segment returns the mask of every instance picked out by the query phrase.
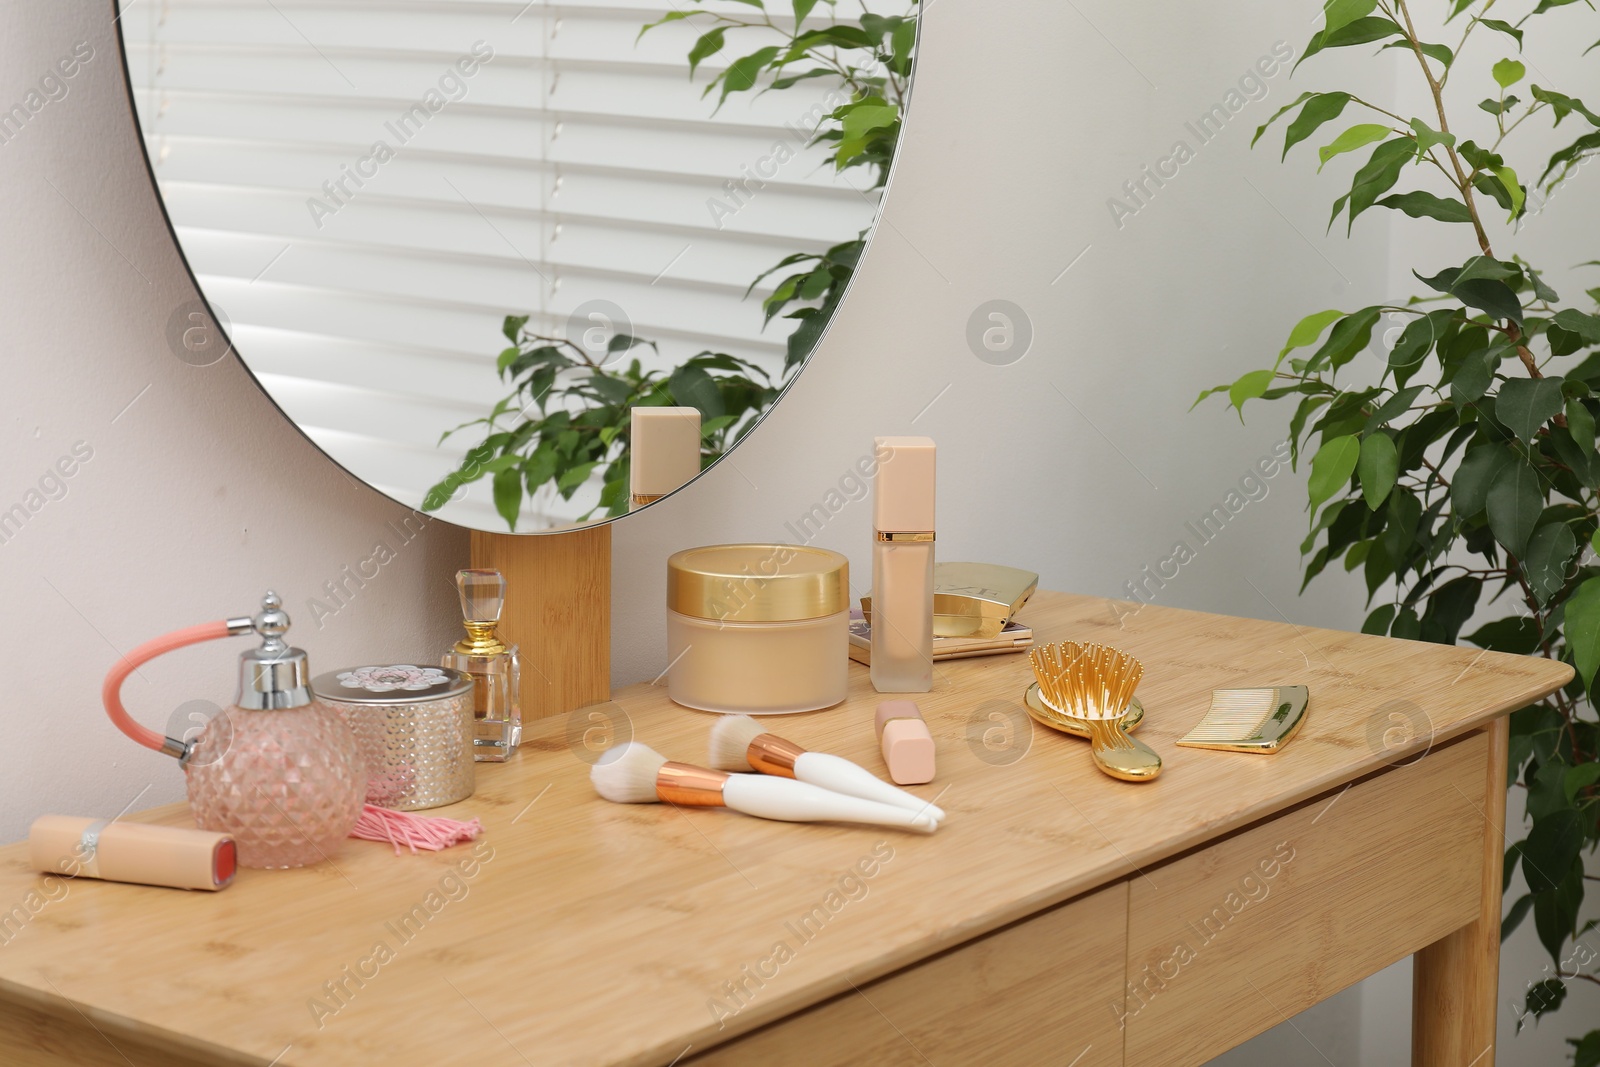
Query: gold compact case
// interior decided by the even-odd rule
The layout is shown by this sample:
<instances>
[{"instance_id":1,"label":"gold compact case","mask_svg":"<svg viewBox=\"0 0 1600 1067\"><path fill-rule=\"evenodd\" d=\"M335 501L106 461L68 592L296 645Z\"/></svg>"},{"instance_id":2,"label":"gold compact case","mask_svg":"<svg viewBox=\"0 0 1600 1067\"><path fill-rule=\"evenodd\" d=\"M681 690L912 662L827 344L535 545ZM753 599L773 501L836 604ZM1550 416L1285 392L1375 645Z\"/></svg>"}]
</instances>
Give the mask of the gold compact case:
<instances>
[{"instance_id":1,"label":"gold compact case","mask_svg":"<svg viewBox=\"0 0 1600 1067\"><path fill-rule=\"evenodd\" d=\"M1021 569L991 564L959 562L936 562L934 568L934 633L936 637L965 637L992 638L998 636L1008 621L1021 609L1037 588L1038 575ZM871 597L862 597L861 602L863 614L870 624L872 615Z\"/></svg>"}]
</instances>

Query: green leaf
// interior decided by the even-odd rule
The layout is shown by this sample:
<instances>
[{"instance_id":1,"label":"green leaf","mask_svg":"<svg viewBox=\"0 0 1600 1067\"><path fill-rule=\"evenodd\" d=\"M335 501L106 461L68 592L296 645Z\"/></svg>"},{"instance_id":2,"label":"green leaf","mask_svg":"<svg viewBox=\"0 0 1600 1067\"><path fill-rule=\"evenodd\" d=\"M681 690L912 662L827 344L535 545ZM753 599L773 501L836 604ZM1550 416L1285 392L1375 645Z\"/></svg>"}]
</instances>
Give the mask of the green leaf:
<instances>
[{"instance_id":1,"label":"green leaf","mask_svg":"<svg viewBox=\"0 0 1600 1067\"><path fill-rule=\"evenodd\" d=\"M1520 53L1523 43L1523 31L1501 20L1480 18L1476 21L1489 28L1512 37L1516 40Z\"/></svg>"},{"instance_id":2,"label":"green leaf","mask_svg":"<svg viewBox=\"0 0 1600 1067\"><path fill-rule=\"evenodd\" d=\"M1359 18L1369 15L1376 8L1376 0L1330 0L1325 6L1325 19L1324 34L1335 32Z\"/></svg>"},{"instance_id":3,"label":"green leaf","mask_svg":"<svg viewBox=\"0 0 1600 1067\"><path fill-rule=\"evenodd\" d=\"M1526 73L1526 66L1519 61L1507 58L1499 61L1492 66L1491 73L1495 80L1504 90L1522 79Z\"/></svg>"},{"instance_id":4,"label":"green leaf","mask_svg":"<svg viewBox=\"0 0 1600 1067\"><path fill-rule=\"evenodd\" d=\"M530 316L516 316L506 315L503 321L502 332L507 339L514 345L518 344L518 335Z\"/></svg>"},{"instance_id":5,"label":"green leaf","mask_svg":"<svg viewBox=\"0 0 1600 1067\"><path fill-rule=\"evenodd\" d=\"M1350 95L1342 92L1308 94L1309 98L1299 114L1286 130L1285 141L1279 160L1286 158L1287 151L1296 144L1308 138L1324 124L1338 117L1350 99ZM1257 137L1267 128L1265 123L1257 133Z\"/></svg>"},{"instance_id":6,"label":"green leaf","mask_svg":"<svg viewBox=\"0 0 1600 1067\"><path fill-rule=\"evenodd\" d=\"M724 46L725 27L719 26L699 36L688 54L691 79L699 64L705 59L721 51Z\"/></svg>"},{"instance_id":7,"label":"green leaf","mask_svg":"<svg viewBox=\"0 0 1600 1067\"><path fill-rule=\"evenodd\" d=\"M1456 468L1456 476L1450 484L1450 503L1459 522L1472 518L1488 506L1490 499L1490 487L1502 472L1516 457L1500 445L1479 445L1463 457L1460 466Z\"/></svg>"},{"instance_id":8,"label":"green leaf","mask_svg":"<svg viewBox=\"0 0 1600 1067\"><path fill-rule=\"evenodd\" d=\"M1335 324L1324 343L1308 360L1308 369L1325 367L1335 369L1346 364L1369 344L1372 331L1381 313L1380 306L1371 306L1350 314Z\"/></svg>"},{"instance_id":9,"label":"green leaf","mask_svg":"<svg viewBox=\"0 0 1600 1067\"><path fill-rule=\"evenodd\" d=\"M1512 616L1485 625L1464 639L1479 647L1519 655L1530 655L1539 647L1540 627L1532 618L1525 616Z\"/></svg>"},{"instance_id":10,"label":"green leaf","mask_svg":"<svg viewBox=\"0 0 1600 1067\"><path fill-rule=\"evenodd\" d=\"M1496 419L1514 433L1526 446L1543 425L1563 409L1562 380L1559 376L1538 379L1517 378L1507 381L1500 387L1494 410Z\"/></svg>"},{"instance_id":11,"label":"green leaf","mask_svg":"<svg viewBox=\"0 0 1600 1067\"><path fill-rule=\"evenodd\" d=\"M1321 505L1346 486L1355 470L1361 450L1359 439L1352 434L1324 441L1312 461L1312 467L1308 482L1308 493L1313 518Z\"/></svg>"},{"instance_id":12,"label":"green leaf","mask_svg":"<svg viewBox=\"0 0 1600 1067\"><path fill-rule=\"evenodd\" d=\"M636 37L636 41L644 36L647 31L663 24L680 20L687 18L693 13L679 10L671 12L655 22L645 24L639 31Z\"/></svg>"},{"instance_id":13,"label":"green leaf","mask_svg":"<svg viewBox=\"0 0 1600 1067\"><path fill-rule=\"evenodd\" d=\"M1267 390L1275 375L1273 370L1258 370L1247 373L1237 380L1229 389L1229 397L1231 404L1238 410L1242 424L1242 407L1245 400L1258 398Z\"/></svg>"},{"instance_id":14,"label":"green leaf","mask_svg":"<svg viewBox=\"0 0 1600 1067\"><path fill-rule=\"evenodd\" d=\"M1446 147L1454 147L1456 140L1453 134L1434 130L1426 122L1414 117L1410 122L1410 126L1416 136L1418 157L1420 158L1431 148L1437 145L1442 145Z\"/></svg>"},{"instance_id":15,"label":"green leaf","mask_svg":"<svg viewBox=\"0 0 1600 1067\"><path fill-rule=\"evenodd\" d=\"M1498 355L1493 348L1467 352L1450 383L1451 402L1459 409L1470 403L1474 403L1484 395L1492 382L1495 369L1498 365Z\"/></svg>"},{"instance_id":16,"label":"green leaf","mask_svg":"<svg viewBox=\"0 0 1600 1067\"><path fill-rule=\"evenodd\" d=\"M515 469L507 469L495 473L492 484L495 509L514 533L520 512L523 492L521 472Z\"/></svg>"},{"instance_id":17,"label":"green leaf","mask_svg":"<svg viewBox=\"0 0 1600 1067\"><path fill-rule=\"evenodd\" d=\"M1553 812L1543 818L1536 820L1523 845L1522 860L1524 876L1530 891L1537 895L1555 888L1577 860L1583 837L1583 826L1579 812L1570 808Z\"/></svg>"},{"instance_id":18,"label":"green leaf","mask_svg":"<svg viewBox=\"0 0 1600 1067\"><path fill-rule=\"evenodd\" d=\"M1554 315L1553 322L1565 330L1581 337L1586 345L1600 344L1600 316L1585 314L1574 309L1566 309Z\"/></svg>"},{"instance_id":19,"label":"green leaf","mask_svg":"<svg viewBox=\"0 0 1600 1067\"><path fill-rule=\"evenodd\" d=\"M1501 942L1505 941L1521 923L1531 908L1533 901L1533 894L1523 894L1511 907L1502 921L1501 932Z\"/></svg>"},{"instance_id":20,"label":"green leaf","mask_svg":"<svg viewBox=\"0 0 1600 1067\"><path fill-rule=\"evenodd\" d=\"M1569 1040L1569 1044L1574 1046L1574 1062L1573 1067L1600 1067L1600 1028L1591 1031L1580 1040Z\"/></svg>"},{"instance_id":21,"label":"green leaf","mask_svg":"<svg viewBox=\"0 0 1600 1067\"><path fill-rule=\"evenodd\" d=\"M1566 602L1563 636L1573 656L1575 668L1586 689L1590 688L1597 668L1600 664L1600 578L1591 578L1584 581Z\"/></svg>"},{"instance_id":22,"label":"green leaf","mask_svg":"<svg viewBox=\"0 0 1600 1067\"><path fill-rule=\"evenodd\" d=\"M1353 126L1347 129L1332 141L1319 149L1319 172L1328 161L1338 155L1343 154L1385 139L1391 132L1390 128L1383 124L1367 123Z\"/></svg>"},{"instance_id":23,"label":"green leaf","mask_svg":"<svg viewBox=\"0 0 1600 1067\"><path fill-rule=\"evenodd\" d=\"M1478 277L1452 284L1445 291L1465 305L1485 312L1496 319L1508 319L1522 325L1524 321L1522 307L1514 291L1503 282L1495 279Z\"/></svg>"},{"instance_id":24,"label":"green leaf","mask_svg":"<svg viewBox=\"0 0 1600 1067\"><path fill-rule=\"evenodd\" d=\"M1425 386L1413 386L1401 390L1392 395L1370 415L1362 430L1363 434L1371 433L1406 412L1414 401L1424 390Z\"/></svg>"},{"instance_id":25,"label":"green leaf","mask_svg":"<svg viewBox=\"0 0 1600 1067\"><path fill-rule=\"evenodd\" d=\"M1389 354L1388 365L1398 373L1405 369L1415 367L1444 333L1448 325L1456 315L1455 309L1438 309L1411 321L1402 332Z\"/></svg>"},{"instance_id":26,"label":"green leaf","mask_svg":"<svg viewBox=\"0 0 1600 1067\"><path fill-rule=\"evenodd\" d=\"M1575 802L1581 791L1600 782L1600 761L1593 761L1566 768L1563 779L1563 788L1569 804Z\"/></svg>"},{"instance_id":27,"label":"green leaf","mask_svg":"<svg viewBox=\"0 0 1600 1067\"><path fill-rule=\"evenodd\" d=\"M1414 218L1431 218L1439 221L1455 223L1472 223L1471 212L1464 203L1454 198L1442 198L1427 192L1418 190L1400 194L1395 194L1377 201L1378 206L1399 210Z\"/></svg>"},{"instance_id":28,"label":"green leaf","mask_svg":"<svg viewBox=\"0 0 1600 1067\"><path fill-rule=\"evenodd\" d=\"M1298 322L1291 331L1287 343L1280 352L1276 365L1294 349L1307 346L1315 342L1329 324L1343 317L1344 313L1338 310L1325 310L1307 316Z\"/></svg>"},{"instance_id":29,"label":"green leaf","mask_svg":"<svg viewBox=\"0 0 1600 1067\"><path fill-rule=\"evenodd\" d=\"M1399 466L1398 455L1393 439L1386 434L1379 432L1366 437L1360 444L1357 470L1363 495L1369 509L1376 511L1392 490L1398 475Z\"/></svg>"},{"instance_id":30,"label":"green leaf","mask_svg":"<svg viewBox=\"0 0 1600 1067\"><path fill-rule=\"evenodd\" d=\"M1353 225L1354 219L1375 203L1378 198L1395 184L1403 167L1413 157L1414 143L1409 137L1398 136L1377 146L1366 164L1357 171L1348 198L1348 219L1347 232Z\"/></svg>"},{"instance_id":31,"label":"green leaf","mask_svg":"<svg viewBox=\"0 0 1600 1067\"><path fill-rule=\"evenodd\" d=\"M768 46L734 61L707 89L708 94L720 80L722 90L718 105L719 109L731 93L751 90L757 83L761 72L779 53L778 46Z\"/></svg>"},{"instance_id":32,"label":"green leaf","mask_svg":"<svg viewBox=\"0 0 1600 1067\"><path fill-rule=\"evenodd\" d=\"M1578 910L1584 900L1584 865L1575 857L1565 877L1556 884L1554 893L1538 893L1533 896L1533 926L1539 934L1539 942L1558 966L1562 965L1563 946L1578 930Z\"/></svg>"},{"instance_id":33,"label":"green leaf","mask_svg":"<svg viewBox=\"0 0 1600 1067\"><path fill-rule=\"evenodd\" d=\"M1519 182L1515 172L1510 166L1503 166L1496 169L1495 174L1507 192L1510 200L1509 210L1511 219L1515 219L1521 211L1525 201L1525 191Z\"/></svg>"},{"instance_id":34,"label":"green leaf","mask_svg":"<svg viewBox=\"0 0 1600 1067\"><path fill-rule=\"evenodd\" d=\"M1330 32L1326 28L1313 36L1299 60L1295 64L1295 68L1306 59L1327 48L1346 47L1404 35L1400 27L1388 18L1369 16L1356 19Z\"/></svg>"},{"instance_id":35,"label":"green leaf","mask_svg":"<svg viewBox=\"0 0 1600 1067\"><path fill-rule=\"evenodd\" d=\"M1565 408L1568 434L1586 456L1595 453L1595 420L1585 404L1576 397L1566 401Z\"/></svg>"},{"instance_id":36,"label":"green leaf","mask_svg":"<svg viewBox=\"0 0 1600 1067\"><path fill-rule=\"evenodd\" d=\"M1500 470L1488 490L1486 506L1489 527L1495 538L1512 555L1521 557L1543 509L1544 500L1539 474L1526 462L1518 458Z\"/></svg>"},{"instance_id":37,"label":"green leaf","mask_svg":"<svg viewBox=\"0 0 1600 1067\"><path fill-rule=\"evenodd\" d=\"M1551 106L1555 116L1554 123L1558 123L1568 114L1574 112L1579 113L1593 125L1600 126L1600 117L1585 106L1582 100L1536 86L1530 86L1530 92L1534 98Z\"/></svg>"},{"instance_id":38,"label":"green leaf","mask_svg":"<svg viewBox=\"0 0 1600 1067\"><path fill-rule=\"evenodd\" d=\"M1362 634L1381 636L1386 635L1397 610L1395 604L1382 604L1368 616L1361 629Z\"/></svg>"},{"instance_id":39,"label":"green leaf","mask_svg":"<svg viewBox=\"0 0 1600 1067\"><path fill-rule=\"evenodd\" d=\"M1525 556L1522 561L1531 589L1541 605L1548 604L1564 585L1567 577L1567 563L1577 550L1576 538L1568 526L1561 522L1552 522L1539 527L1530 539Z\"/></svg>"},{"instance_id":40,"label":"green leaf","mask_svg":"<svg viewBox=\"0 0 1600 1067\"><path fill-rule=\"evenodd\" d=\"M815 6L818 0L793 0L792 4L794 19L797 29Z\"/></svg>"}]
</instances>

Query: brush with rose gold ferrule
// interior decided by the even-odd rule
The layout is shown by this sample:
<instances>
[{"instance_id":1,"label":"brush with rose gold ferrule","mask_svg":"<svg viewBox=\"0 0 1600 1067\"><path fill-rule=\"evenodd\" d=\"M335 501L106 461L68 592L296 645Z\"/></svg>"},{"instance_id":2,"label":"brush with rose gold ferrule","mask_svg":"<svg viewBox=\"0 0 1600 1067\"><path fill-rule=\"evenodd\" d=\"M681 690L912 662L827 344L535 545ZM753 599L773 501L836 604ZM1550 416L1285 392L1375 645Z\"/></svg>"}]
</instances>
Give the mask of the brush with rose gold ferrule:
<instances>
[{"instance_id":1,"label":"brush with rose gold ferrule","mask_svg":"<svg viewBox=\"0 0 1600 1067\"><path fill-rule=\"evenodd\" d=\"M713 725L710 740L710 765L720 770L737 771L755 770L763 774L796 779L832 791L932 815L936 821L942 821L945 813L930 801L883 781L863 767L835 755L808 751L797 744L770 732L756 719L746 714L723 717Z\"/></svg>"},{"instance_id":2,"label":"brush with rose gold ferrule","mask_svg":"<svg viewBox=\"0 0 1600 1067\"><path fill-rule=\"evenodd\" d=\"M629 742L606 751L591 769L591 781L599 796L617 803L667 802L682 806L725 807L761 818L794 822L845 822L896 827L930 833L939 825L933 815L837 793L793 779L760 775L732 774L668 760L640 742Z\"/></svg>"}]
</instances>

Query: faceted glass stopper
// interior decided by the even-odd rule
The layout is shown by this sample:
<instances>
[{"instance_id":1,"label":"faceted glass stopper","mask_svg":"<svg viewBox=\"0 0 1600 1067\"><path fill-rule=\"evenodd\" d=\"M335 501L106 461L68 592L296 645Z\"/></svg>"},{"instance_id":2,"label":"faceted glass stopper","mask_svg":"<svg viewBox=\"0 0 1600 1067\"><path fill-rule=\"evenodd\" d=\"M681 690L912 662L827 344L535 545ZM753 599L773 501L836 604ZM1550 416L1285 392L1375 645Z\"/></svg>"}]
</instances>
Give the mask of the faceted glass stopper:
<instances>
[{"instance_id":1,"label":"faceted glass stopper","mask_svg":"<svg viewBox=\"0 0 1600 1067\"><path fill-rule=\"evenodd\" d=\"M499 621L504 602L507 582L498 571L487 569L465 569L458 572L457 581L464 621L471 623L495 624Z\"/></svg>"}]
</instances>

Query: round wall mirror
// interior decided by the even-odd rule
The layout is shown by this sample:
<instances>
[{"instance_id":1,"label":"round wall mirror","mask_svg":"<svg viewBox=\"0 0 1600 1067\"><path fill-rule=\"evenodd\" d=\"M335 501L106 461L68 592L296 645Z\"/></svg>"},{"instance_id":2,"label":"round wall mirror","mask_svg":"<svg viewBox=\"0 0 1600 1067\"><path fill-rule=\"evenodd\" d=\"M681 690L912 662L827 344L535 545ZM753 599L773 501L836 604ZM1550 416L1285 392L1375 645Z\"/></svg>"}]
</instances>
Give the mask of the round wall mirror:
<instances>
[{"instance_id":1,"label":"round wall mirror","mask_svg":"<svg viewBox=\"0 0 1600 1067\"><path fill-rule=\"evenodd\" d=\"M629 0L118 0L125 66L151 171L177 242L204 299L176 311L168 333L183 358L202 366L237 355L269 396L314 443L353 475L405 505L481 531L535 533L603 522L650 504L699 474L749 434L802 368L847 289L884 192L909 93L917 23L915 0L888 15L855 0L707 0L666 7Z\"/></svg>"}]
</instances>

